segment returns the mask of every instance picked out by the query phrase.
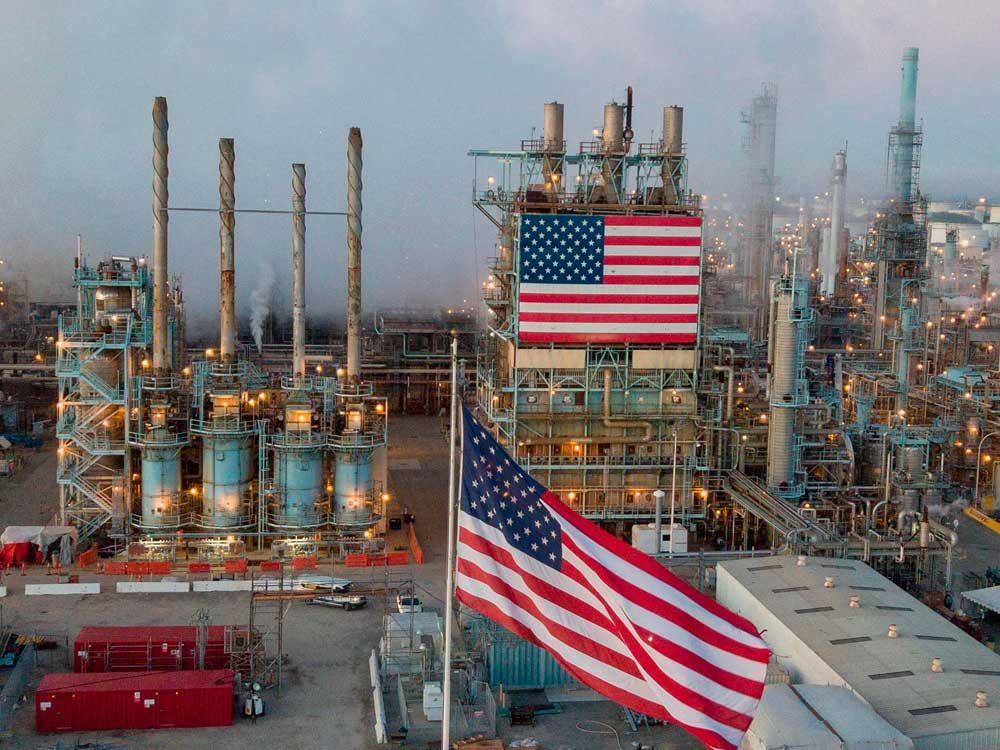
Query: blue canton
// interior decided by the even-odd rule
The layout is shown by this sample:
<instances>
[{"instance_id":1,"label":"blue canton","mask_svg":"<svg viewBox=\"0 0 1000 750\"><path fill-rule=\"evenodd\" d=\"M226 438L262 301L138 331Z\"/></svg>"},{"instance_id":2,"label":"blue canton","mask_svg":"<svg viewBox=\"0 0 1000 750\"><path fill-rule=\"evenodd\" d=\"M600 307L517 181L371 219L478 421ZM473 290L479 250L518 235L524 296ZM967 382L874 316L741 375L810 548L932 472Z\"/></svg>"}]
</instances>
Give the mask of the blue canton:
<instances>
[{"instance_id":1,"label":"blue canton","mask_svg":"<svg viewBox=\"0 0 1000 750\"><path fill-rule=\"evenodd\" d=\"M599 216L555 215L534 214L521 216L519 241L520 279L521 283L562 284L602 284L604 271L604 218Z\"/></svg>"},{"instance_id":2,"label":"blue canton","mask_svg":"<svg viewBox=\"0 0 1000 750\"><path fill-rule=\"evenodd\" d=\"M541 498L546 489L528 475L472 416L463 406L463 431L461 497L461 508L464 512L501 531L508 545L516 550L558 570L562 560L561 528L558 521L550 514Z\"/></svg>"}]
</instances>

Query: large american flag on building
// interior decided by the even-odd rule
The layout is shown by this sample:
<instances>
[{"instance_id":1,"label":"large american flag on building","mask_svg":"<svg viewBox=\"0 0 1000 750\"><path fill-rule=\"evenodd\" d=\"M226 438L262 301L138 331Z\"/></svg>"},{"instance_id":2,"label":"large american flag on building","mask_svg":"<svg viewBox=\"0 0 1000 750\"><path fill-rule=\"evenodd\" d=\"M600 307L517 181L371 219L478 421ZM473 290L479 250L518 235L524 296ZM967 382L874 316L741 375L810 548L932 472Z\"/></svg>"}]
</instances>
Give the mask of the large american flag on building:
<instances>
[{"instance_id":1,"label":"large american flag on building","mask_svg":"<svg viewBox=\"0 0 1000 750\"><path fill-rule=\"evenodd\" d=\"M463 447L455 596L459 601L546 650L576 679L616 702L648 715L679 725L713 749L735 750L751 721L763 690L769 651L752 624L696 590L645 555L578 515L518 466L483 426L463 408Z\"/></svg>"},{"instance_id":2,"label":"large american flag on building","mask_svg":"<svg viewBox=\"0 0 1000 750\"><path fill-rule=\"evenodd\" d=\"M523 343L611 343L690 344L696 343L699 304L702 218L697 216L527 215L520 216L519 245L518 338Z\"/></svg>"}]
</instances>

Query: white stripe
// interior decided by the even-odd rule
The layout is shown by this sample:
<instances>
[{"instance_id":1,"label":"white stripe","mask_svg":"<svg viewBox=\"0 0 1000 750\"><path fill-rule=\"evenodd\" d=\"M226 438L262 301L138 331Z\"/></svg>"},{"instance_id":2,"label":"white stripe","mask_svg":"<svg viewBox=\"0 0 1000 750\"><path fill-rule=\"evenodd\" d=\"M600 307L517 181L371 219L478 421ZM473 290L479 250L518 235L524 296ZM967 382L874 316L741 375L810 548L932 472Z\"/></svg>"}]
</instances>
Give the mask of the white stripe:
<instances>
[{"instance_id":1,"label":"white stripe","mask_svg":"<svg viewBox=\"0 0 1000 750\"><path fill-rule=\"evenodd\" d=\"M692 277L692 284L662 285L644 285L622 284L607 285L599 284L557 284L521 283L519 289L521 294L533 293L544 294L599 294L664 295L699 295L699 285L696 278Z\"/></svg>"},{"instance_id":2,"label":"white stripe","mask_svg":"<svg viewBox=\"0 0 1000 750\"><path fill-rule=\"evenodd\" d=\"M457 588L495 605L507 616L526 627L543 643L581 671L648 701L662 705L678 723L715 732L734 745L738 745L743 732L720 722L678 700L650 680L640 680L611 666L604 662L579 651L551 635L541 622L507 598L501 596L488 586L460 573L456 575Z\"/></svg>"},{"instance_id":3,"label":"white stripe","mask_svg":"<svg viewBox=\"0 0 1000 750\"><path fill-rule=\"evenodd\" d=\"M711 629L733 640L754 648L767 649L766 644L757 636L746 632L706 609L699 603L682 592L614 554L579 531L571 524L565 521L553 510L551 514L559 520L564 533L570 536L574 543L588 555L601 562L609 571L654 596L667 602L685 611Z\"/></svg>"},{"instance_id":4,"label":"white stripe","mask_svg":"<svg viewBox=\"0 0 1000 750\"><path fill-rule=\"evenodd\" d=\"M605 265L604 272L605 276L637 275L642 276L691 276L697 278L700 273L700 266L636 265Z\"/></svg>"},{"instance_id":5,"label":"white stripe","mask_svg":"<svg viewBox=\"0 0 1000 750\"><path fill-rule=\"evenodd\" d=\"M658 334L687 333L697 333L697 323L611 323L549 322L521 321L519 325L520 332L562 332L586 334L591 333L654 333Z\"/></svg>"},{"instance_id":6,"label":"white stripe","mask_svg":"<svg viewBox=\"0 0 1000 750\"><path fill-rule=\"evenodd\" d=\"M638 245L631 246L617 245L610 245L605 247L604 258L622 256L682 257L701 257L701 248L697 246L672 246Z\"/></svg>"},{"instance_id":7,"label":"white stripe","mask_svg":"<svg viewBox=\"0 0 1000 750\"><path fill-rule=\"evenodd\" d=\"M664 226L616 225L605 223L605 236L633 236L638 237L642 236L665 237L701 237L701 226Z\"/></svg>"},{"instance_id":8,"label":"white stripe","mask_svg":"<svg viewBox=\"0 0 1000 750\"><path fill-rule=\"evenodd\" d=\"M634 626L639 625L693 653L735 676L745 676L749 679L754 679L749 675L762 666L759 662L739 658L718 649L702 641L689 631L655 615L617 592L605 583L595 574L586 574L590 569L587 562L581 559L568 548L564 548L564 558L586 575L589 581L606 600L608 609L613 611L619 620L625 624L632 636L642 647L647 656L667 675L685 687L708 699L747 715L752 715L758 701L744 694L730 689L716 682L709 677L679 663L645 643ZM766 664L763 668L759 682L763 682Z\"/></svg>"},{"instance_id":9,"label":"white stripe","mask_svg":"<svg viewBox=\"0 0 1000 750\"><path fill-rule=\"evenodd\" d=\"M698 314L698 304L665 304L661 303L641 304L595 303L546 303L522 302L519 307L520 313L531 312L563 312L573 314L609 314L613 313L624 314Z\"/></svg>"}]
</instances>

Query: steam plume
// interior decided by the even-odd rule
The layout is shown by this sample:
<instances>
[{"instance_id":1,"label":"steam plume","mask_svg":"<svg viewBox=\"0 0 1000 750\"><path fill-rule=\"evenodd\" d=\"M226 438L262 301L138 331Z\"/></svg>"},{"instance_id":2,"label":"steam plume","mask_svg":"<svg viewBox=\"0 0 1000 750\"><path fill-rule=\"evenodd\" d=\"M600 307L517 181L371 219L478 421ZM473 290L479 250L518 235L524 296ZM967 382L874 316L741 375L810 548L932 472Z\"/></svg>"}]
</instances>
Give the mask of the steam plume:
<instances>
[{"instance_id":1,"label":"steam plume","mask_svg":"<svg viewBox=\"0 0 1000 750\"><path fill-rule=\"evenodd\" d=\"M251 312L251 331L259 353L262 348L264 323L270 311L271 302L275 279L274 270L270 264L262 259L259 263L257 284L250 296Z\"/></svg>"}]
</instances>

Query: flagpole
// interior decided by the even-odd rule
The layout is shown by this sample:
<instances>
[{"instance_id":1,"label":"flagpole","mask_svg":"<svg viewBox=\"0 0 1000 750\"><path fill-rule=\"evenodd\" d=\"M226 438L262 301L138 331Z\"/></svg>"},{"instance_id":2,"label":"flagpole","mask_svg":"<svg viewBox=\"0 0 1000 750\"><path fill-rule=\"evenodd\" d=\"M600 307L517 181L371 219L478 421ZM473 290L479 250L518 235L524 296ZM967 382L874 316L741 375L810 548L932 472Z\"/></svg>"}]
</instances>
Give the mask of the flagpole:
<instances>
[{"instance_id":1,"label":"flagpole","mask_svg":"<svg viewBox=\"0 0 1000 750\"><path fill-rule=\"evenodd\" d=\"M450 742L451 694L451 668L453 619L454 569L456 525L457 488L456 483L456 440L458 425L458 340L456 331L452 331L451 360L452 367L451 382L451 423L449 435L450 445L448 503L448 531L446 580L443 682L443 701L441 750L449 750Z\"/></svg>"}]
</instances>

